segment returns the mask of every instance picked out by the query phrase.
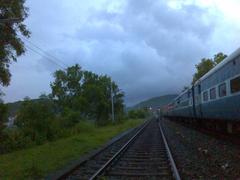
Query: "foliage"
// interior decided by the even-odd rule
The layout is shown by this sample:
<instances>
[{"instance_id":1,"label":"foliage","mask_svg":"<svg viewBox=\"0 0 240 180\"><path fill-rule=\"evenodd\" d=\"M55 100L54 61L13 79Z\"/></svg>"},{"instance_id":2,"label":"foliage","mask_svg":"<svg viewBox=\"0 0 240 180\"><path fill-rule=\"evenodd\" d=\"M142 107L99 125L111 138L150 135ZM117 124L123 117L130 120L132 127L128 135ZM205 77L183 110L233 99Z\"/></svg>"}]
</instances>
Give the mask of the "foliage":
<instances>
[{"instance_id":1,"label":"foliage","mask_svg":"<svg viewBox=\"0 0 240 180\"><path fill-rule=\"evenodd\" d=\"M5 124L7 120L7 110L8 110L6 105L4 103L2 99L1 100L2 93L0 90L0 142L2 142L4 138L3 130L5 129Z\"/></svg>"},{"instance_id":2,"label":"foliage","mask_svg":"<svg viewBox=\"0 0 240 180\"><path fill-rule=\"evenodd\" d=\"M59 70L54 73L55 82L51 83L52 93L53 98L56 98L56 102L57 102L59 107L62 111L65 107L75 108L79 108L74 106L73 105L72 100L80 95L81 91L81 84L80 84L82 77L82 73L81 69L79 65L75 65L75 66L70 67L65 70Z\"/></svg>"},{"instance_id":3,"label":"foliage","mask_svg":"<svg viewBox=\"0 0 240 180\"><path fill-rule=\"evenodd\" d=\"M146 110L142 109L138 109L134 110L130 110L128 113L128 117L132 119L145 118L147 116L148 112Z\"/></svg>"},{"instance_id":4,"label":"foliage","mask_svg":"<svg viewBox=\"0 0 240 180\"><path fill-rule=\"evenodd\" d=\"M116 120L120 122L120 118L123 118L123 94L109 76L100 76L89 71L83 71L79 65L75 65L64 70L59 70L54 73L55 81L51 84L52 94L48 95L43 94L37 99L32 100L28 97L17 104L20 106L16 114L15 127L11 129L7 129L4 133L5 137L0 146L0 153L4 153L19 149L22 149L37 144L41 144L45 142L54 140L78 133L81 128L75 129L78 124L85 121L85 119L90 120L98 125L106 125L110 123L111 115L111 85L112 87L112 92L114 96L114 103Z\"/></svg>"},{"instance_id":5,"label":"foliage","mask_svg":"<svg viewBox=\"0 0 240 180\"><path fill-rule=\"evenodd\" d=\"M23 24L24 19L28 16L28 12L27 14L28 9L24 6L25 0L0 0L0 19L2 20L3 19L8 21L6 22L0 22L0 32L1 36L0 51L0 84L4 85L5 86L9 85L11 75L9 69L9 65L12 61L16 61L18 56L22 55L25 52L24 43L18 35L21 34L26 37L30 37L30 33L27 29L25 24ZM19 20L15 21L10 20L16 18Z\"/></svg>"},{"instance_id":6,"label":"foliage","mask_svg":"<svg viewBox=\"0 0 240 180\"><path fill-rule=\"evenodd\" d=\"M227 55L226 55L221 52L217 54L215 54L213 59L205 58L202 59L200 63L195 66L197 71L194 75L193 77L192 84L193 84L208 72L227 57Z\"/></svg>"},{"instance_id":7,"label":"foliage","mask_svg":"<svg viewBox=\"0 0 240 180\"><path fill-rule=\"evenodd\" d=\"M5 129L4 132L4 138L2 142L1 140L0 149L0 154L2 154L10 152L14 150L22 149L25 148L30 147L35 144L34 143L31 139L30 137L26 137L20 129L14 128L10 128L12 129Z\"/></svg>"},{"instance_id":8,"label":"foliage","mask_svg":"<svg viewBox=\"0 0 240 180\"><path fill-rule=\"evenodd\" d=\"M3 136L3 131L5 127L5 124L7 120L7 107L4 103L0 101L0 141L1 143L4 137Z\"/></svg>"},{"instance_id":9,"label":"foliage","mask_svg":"<svg viewBox=\"0 0 240 180\"><path fill-rule=\"evenodd\" d=\"M47 99L41 99L38 101L32 101L26 98L21 107L17 115L16 124L18 128L20 128L26 137L30 137L32 141L36 141L37 143L41 143L46 140L50 140L54 138L55 133L54 126L55 121L53 104L52 104L51 100Z\"/></svg>"},{"instance_id":10,"label":"foliage","mask_svg":"<svg viewBox=\"0 0 240 180\"><path fill-rule=\"evenodd\" d=\"M54 73L55 80L51 84L52 92L52 96L55 102L58 106L59 111L61 116L69 126L76 124L81 119L90 119L95 121L99 125L103 125L108 123L110 119L111 111L111 85L113 90L115 111L117 118L120 117L123 112L123 98L124 94L120 91L117 85L112 81L110 77L106 76L98 75L92 72L88 71L83 71L79 65L75 65L64 70L59 70ZM69 123L66 122L69 119Z\"/></svg>"},{"instance_id":11,"label":"foliage","mask_svg":"<svg viewBox=\"0 0 240 180\"><path fill-rule=\"evenodd\" d=\"M0 119L0 124L3 124L4 123L7 121L7 106L2 102L0 102L0 116L1 114ZM1 129L1 125L0 126L0 130Z\"/></svg>"},{"instance_id":12,"label":"foliage","mask_svg":"<svg viewBox=\"0 0 240 180\"><path fill-rule=\"evenodd\" d=\"M43 176L42 178L51 172L62 168L67 164L73 160L79 158L86 153L95 149L113 137L122 132L130 128L135 127L144 121L141 119L137 119L133 120L128 120L123 123L119 124L110 125L102 127L96 127L93 123L87 122L82 122L74 127L69 129L64 129L65 133L68 134L72 133L77 135L65 138L38 146L27 149L6 154L0 156L0 179L40 179L35 177Z\"/></svg>"},{"instance_id":13,"label":"foliage","mask_svg":"<svg viewBox=\"0 0 240 180\"><path fill-rule=\"evenodd\" d=\"M214 55L214 59L213 60L215 65L216 65L223 61L223 59L224 59L228 56L226 55L221 52L217 53L219 54Z\"/></svg>"}]
</instances>

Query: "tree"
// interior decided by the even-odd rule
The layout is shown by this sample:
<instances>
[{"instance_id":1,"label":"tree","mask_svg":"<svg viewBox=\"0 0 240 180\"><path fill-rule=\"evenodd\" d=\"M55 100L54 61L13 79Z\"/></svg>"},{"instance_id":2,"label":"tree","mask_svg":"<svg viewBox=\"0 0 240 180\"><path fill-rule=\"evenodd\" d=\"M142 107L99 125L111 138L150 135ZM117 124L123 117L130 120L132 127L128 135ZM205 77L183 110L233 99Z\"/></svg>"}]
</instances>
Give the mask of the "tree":
<instances>
[{"instance_id":1,"label":"tree","mask_svg":"<svg viewBox=\"0 0 240 180\"><path fill-rule=\"evenodd\" d=\"M132 119L143 118L145 118L147 115L147 111L143 109L132 109L134 110L130 110L128 113L128 117Z\"/></svg>"},{"instance_id":2,"label":"tree","mask_svg":"<svg viewBox=\"0 0 240 180\"><path fill-rule=\"evenodd\" d=\"M221 52L220 52L214 55L214 57L213 62L214 60L215 65L216 65L223 61L227 56L228 55L226 55Z\"/></svg>"},{"instance_id":3,"label":"tree","mask_svg":"<svg viewBox=\"0 0 240 180\"><path fill-rule=\"evenodd\" d=\"M7 120L7 106L6 106L1 98L1 97L3 94L0 90L0 142L2 137L2 132L5 127L5 123Z\"/></svg>"},{"instance_id":4,"label":"tree","mask_svg":"<svg viewBox=\"0 0 240 180\"><path fill-rule=\"evenodd\" d=\"M58 101L55 102L57 102L61 109L62 111L65 106L70 106L70 108L72 104L71 101L72 101L74 97L78 97L80 95L81 91L81 84L80 84L82 79L83 73L81 70L81 67L78 65L74 65L76 66L69 67L65 70L59 70L54 73L54 75L55 81L52 83L50 85L52 89L52 97Z\"/></svg>"},{"instance_id":5,"label":"tree","mask_svg":"<svg viewBox=\"0 0 240 180\"><path fill-rule=\"evenodd\" d=\"M111 108L111 87L114 99L114 109L115 115L117 122L122 116L124 107L123 100L124 94L118 87L116 83L112 81L110 77L106 76L99 76L93 73L88 71L84 71L84 78L82 88L82 92L84 97L86 97L87 101L86 106L85 104L86 110L88 115L93 116L96 120L97 124L103 125L104 124L110 121L112 113Z\"/></svg>"},{"instance_id":6,"label":"tree","mask_svg":"<svg viewBox=\"0 0 240 180\"><path fill-rule=\"evenodd\" d=\"M0 101L0 142L2 139L2 132L5 127L5 124L7 120L7 107L4 103Z\"/></svg>"},{"instance_id":7,"label":"tree","mask_svg":"<svg viewBox=\"0 0 240 180\"><path fill-rule=\"evenodd\" d=\"M40 98L39 100L32 100L26 97L20 108L18 112L16 120L16 124L22 131L25 135L29 137L34 141L40 142L40 143L45 140L49 140L55 136L55 131L52 130L54 129L53 125L55 118L55 116L53 106L50 99L45 99Z\"/></svg>"},{"instance_id":8,"label":"tree","mask_svg":"<svg viewBox=\"0 0 240 180\"><path fill-rule=\"evenodd\" d=\"M195 65L197 71L194 75L193 77L192 84L193 84L208 72L227 57L227 55L226 55L221 52L214 55L214 58L212 59L207 58L203 58L200 63Z\"/></svg>"},{"instance_id":9,"label":"tree","mask_svg":"<svg viewBox=\"0 0 240 180\"><path fill-rule=\"evenodd\" d=\"M68 123L65 122L66 125L73 125L78 122L82 118L95 120L96 123L100 125L106 124L110 120L111 116L111 86L113 87L114 101L115 113L118 119L123 112L123 98L124 94L120 91L116 83L113 82L110 77L106 76L100 76L92 72L88 71L83 71L79 65L75 65L64 70L60 70L56 71L54 75L55 79L53 83L51 83L52 92L52 96L56 103L60 108L60 113Z\"/></svg>"},{"instance_id":10,"label":"tree","mask_svg":"<svg viewBox=\"0 0 240 180\"><path fill-rule=\"evenodd\" d=\"M214 62L210 59L203 58L200 63L195 66L197 70L197 71L194 75L192 84L193 84L199 79L203 76L210 70L214 67Z\"/></svg>"},{"instance_id":11,"label":"tree","mask_svg":"<svg viewBox=\"0 0 240 180\"><path fill-rule=\"evenodd\" d=\"M28 16L28 9L24 6L25 0L0 0L0 32L1 36L0 43L0 83L4 86L8 86L10 82L11 74L9 68L9 66L12 61L16 61L18 56L22 55L25 51L24 45L23 41L19 38L18 34L22 34L23 36L28 37L30 36L30 32L27 29L25 24L23 24L24 19ZM17 17L17 20L13 20L16 19Z\"/></svg>"}]
</instances>

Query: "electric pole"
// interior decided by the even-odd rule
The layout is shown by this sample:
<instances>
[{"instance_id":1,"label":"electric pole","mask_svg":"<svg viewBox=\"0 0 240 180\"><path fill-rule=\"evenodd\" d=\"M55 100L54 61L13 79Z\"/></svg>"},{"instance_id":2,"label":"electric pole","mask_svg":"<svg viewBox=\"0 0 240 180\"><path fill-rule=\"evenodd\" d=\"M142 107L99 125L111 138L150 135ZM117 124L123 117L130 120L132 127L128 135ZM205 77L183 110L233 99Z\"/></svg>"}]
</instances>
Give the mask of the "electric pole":
<instances>
[{"instance_id":1,"label":"electric pole","mask_svg":"<svg viewBox=\"0 0 240 180\"><path fill-rule=\"evenodd\" d=\"M112 88L113 85L111 81L111 98L112 112L112 123L116 122L115 121L114 110L114 100L113 97L114 99L113 90L113 86Z\"/></svg>"}]
</instances>

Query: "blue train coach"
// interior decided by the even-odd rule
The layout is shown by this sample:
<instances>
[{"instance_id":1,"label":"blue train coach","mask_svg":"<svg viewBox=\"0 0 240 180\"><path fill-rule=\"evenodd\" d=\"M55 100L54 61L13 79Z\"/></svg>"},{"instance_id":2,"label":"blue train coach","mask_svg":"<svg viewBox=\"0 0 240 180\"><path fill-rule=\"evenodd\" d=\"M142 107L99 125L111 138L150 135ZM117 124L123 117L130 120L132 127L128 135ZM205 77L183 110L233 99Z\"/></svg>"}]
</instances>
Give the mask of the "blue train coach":
<instances>
[{"instance_id":1,"label":"blue train coach","mask_svg":"<svg viewBox=\"0 0 240 180\"><path fill-rule=\"evenodd\" d=\"M193 86L186 90L182 93L170 103L171 107L167 111L167 116L172 117L190 120L198 121L202 123L213 125L216 127L219 127L219 125L224 126L228 132L240 131L240 67L240 48L233 53L216 66L196 82Z\"/></svg>"}]
</instances>

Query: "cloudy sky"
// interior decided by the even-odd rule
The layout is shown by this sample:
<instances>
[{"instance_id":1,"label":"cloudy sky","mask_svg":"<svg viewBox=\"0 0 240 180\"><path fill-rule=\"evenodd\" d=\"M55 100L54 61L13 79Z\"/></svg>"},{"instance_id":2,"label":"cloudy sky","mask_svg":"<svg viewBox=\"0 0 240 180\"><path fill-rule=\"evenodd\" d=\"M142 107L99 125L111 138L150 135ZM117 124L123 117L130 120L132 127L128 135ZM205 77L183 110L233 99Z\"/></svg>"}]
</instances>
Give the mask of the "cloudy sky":
<instances>
[{"instance_id":1,"label":"cloudy sky","mask_svg":"<svg viewBox=\"0 0 240 180\"><path fill-rule=\"evenodd\" d=\"M26 96L36 98L43 92L50 93L49 83L53 80L52 76L54 71L65 65L69 66L78 63L85 69L101 74L106 74L112 77L126 94L125 100L127 105L131 105L142 100L155 96L179 92L183 86L190 84L194 70L194 66L202 57L211 57L220 50L228 55L239 47L240 16L239 12L240 6L240 0L116 0L93 0L89 1L81 0L27 0L26 5L29 9L29 16L26 23L32 34L29 41L24 40L27 47L27 53L20 57L17 62L11 65L12 78L10 86L4 89L6 102L11 102L22 99ZM54 57L49 57L59 64L52 63L49 58L42 56L39 47Z\"/></svg>"}]
</instances>

